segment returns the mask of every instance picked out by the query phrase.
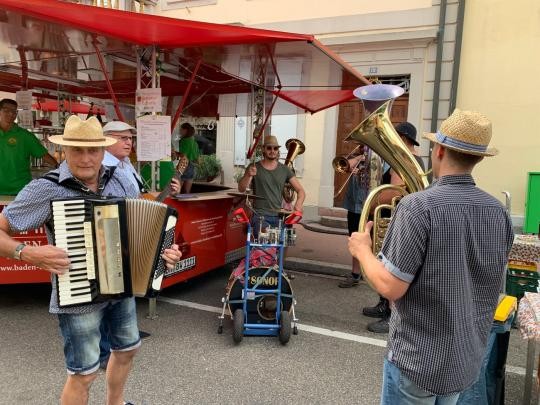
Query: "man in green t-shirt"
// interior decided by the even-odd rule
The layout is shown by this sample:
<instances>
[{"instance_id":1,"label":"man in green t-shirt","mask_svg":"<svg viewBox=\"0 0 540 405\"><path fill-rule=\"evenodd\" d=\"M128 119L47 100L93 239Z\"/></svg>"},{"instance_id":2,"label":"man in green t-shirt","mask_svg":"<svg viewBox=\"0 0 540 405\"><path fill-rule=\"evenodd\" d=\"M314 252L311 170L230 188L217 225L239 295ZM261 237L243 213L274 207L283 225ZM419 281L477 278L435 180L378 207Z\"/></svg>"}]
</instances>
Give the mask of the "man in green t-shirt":
<instances>
[{"instance_id":1,"label":"man in green t-shirt","mask_svg":"<svg viewBox=\"0 0 540 405\"><path fill-rule=\"evenodd\" d=\"M302 212L305 198L305 192L302 186L291 170L283 164L278 162L280 146L275 136L268 136L264 138L263 149L263 160L247 168L244 175L240 181L238 186L239 192L245 192L253 179L253 189L255 194L264 198L261 200L257 199L254 203L255 215L253 219L253 226L257 228L259 222L258 217L264 215L264 223L273 227L277 226L279 222L277 211L282 207L282 193L287 180L296 191L297 197L294 206L294 210ZM258 230L254 228L255 235Z\"/></svg>"},{"instance_id":2,"label":"man in green t-shirt","mask_svg":"<svg viewBox=\"0 0 540 405\"><path fill-rule=\"evenodd\" d=\"M0 102L0 195L15 195L28 183L32 180L30 162L30 157L42 158L45 163L56 168L58 164L48 151L33 134L17 125L14 121L17 116L17 104L14 100L8 99L2 99Z\"/></svg>"}]
</instances>

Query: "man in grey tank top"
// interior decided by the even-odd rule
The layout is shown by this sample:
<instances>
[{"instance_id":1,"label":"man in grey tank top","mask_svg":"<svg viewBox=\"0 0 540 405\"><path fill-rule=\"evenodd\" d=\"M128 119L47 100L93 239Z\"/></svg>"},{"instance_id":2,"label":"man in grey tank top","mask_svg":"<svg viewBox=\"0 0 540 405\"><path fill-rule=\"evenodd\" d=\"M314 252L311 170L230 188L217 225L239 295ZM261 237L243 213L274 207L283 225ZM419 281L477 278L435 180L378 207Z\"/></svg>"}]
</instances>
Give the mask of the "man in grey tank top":
<instances>
[{"instance_id":1,"label":"man in grey tank top","mask_svg":"<svg viewBox=\"0 0 540 405\"><path fill-rule=\"evenodd\" d=\"M257 234L260 218L264 216L263 228L267 226L277 227L279 219L277 212L281 209L282 203L282 193L286 183L288 181L297 193L294 210L302 212L305 198L305 191L291 169L278 161L280 155L279 152L280 146L276 137L271 135L264 138L263 147L263 159L255 164L248 167L245 172L238 185L238 190L243 193L253 182L253 190L254 194L265 198L261 200L257 199L254 203L255 214L252 220L255 235Z\"/></svg>"},{"instance_id":2,"label":"man in grey tank top","mask_svg":"<svg viewBox=\"0 0 540 405\"><path fill-rule=\"evenodd\" d=\"M499 201L477 187L471 174L474 167L486 156L494 156L498 151L488 147L491 137L491 122L480 113L456 109L435 134L425 134L426 138L435 143L431 157L434 176L438 179L430 188L404 197L397 207L378 257L372 254L370 232L372 224L367 225L365 233L353 233L349 240L349 249L352 255L360 261L366 276L378 292L392 302L389 336L383 375L382 404L456 404L460 393L475 383L479 376L514 234L509 214Z\"/></svg>"}]
</instances>

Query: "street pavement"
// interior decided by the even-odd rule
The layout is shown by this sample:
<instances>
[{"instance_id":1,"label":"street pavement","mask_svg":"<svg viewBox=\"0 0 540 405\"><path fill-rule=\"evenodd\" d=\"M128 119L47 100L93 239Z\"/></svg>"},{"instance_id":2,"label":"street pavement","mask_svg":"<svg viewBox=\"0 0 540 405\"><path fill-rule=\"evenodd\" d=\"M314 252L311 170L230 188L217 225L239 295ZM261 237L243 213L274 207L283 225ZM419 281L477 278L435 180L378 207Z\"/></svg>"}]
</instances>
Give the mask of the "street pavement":
<instances>
[{"instance_id":1,"label":"street pavement","mask_svg":"<svg viewBox=\"0 0 540 405\"><path fill-rule=\"evenodd\" d=\"M367 332L364 327L371 320L358 314L362 306L376 302L377 296L363 283L353 289L338 289L336 278L305 273L294 273L293 288L298 301L297 314L300 319L300 332L284 347L274 338L245 337L241 344L235 345L232 340L231 322L227 318L222 336L217 334L217 314L230 269L224 268L165 290L158 304L159 317L154 320L146 319L147 301L138 300L139 326L152 335L144 341L126 388L126 398L137 405L194 404L377 404L379 400L385 337ZM65 376L61 343L56 318L47 312L50 287L46 285L0 286L0 394L0 404L57 404ZM524 344L513 330L508 362L513 372L507 373L507 404L520 404L523 388ZM91 391L91 404L104 404L104 374L100 373Z\"/></svg>"},{"instance_id":2,"label":"street pavement","mask_svg":"<svg viewBox=\"0 0 540 405\"><path fill-rule=\"evenodd\" d=\"M152 335L144 340L126 388L126 399L138 405L195 404L377 404L380 399L382 366L386 336L368 332L365 325L372 320L361 315L361 307L377 303L378 296L362 281L358 287L347 289L337 288L339 277L316 274L314 270L326 269L328 274L342 274L347 271L350 260L346 250L347 236L319 234L299 229L298 245L289 249L289 259L297 264L303 260L301 272L288 272L295 277L291 282L298 303L299 335L292 336L288 346L282 346L275 337L247 337L238 345L233 344L231 321L226 317L223 334L217 334L218 315L231 267L225 267L163 291L157 305L159 317L153 320L147 318L147 300L138 300L139 327ZM65 377L61 342L57 319L47 312L50 289L48 285L0 286L0 405L57 404ZM506 382L506 404L513 405L521 404L524 383L525 343L513 329L508 353ZM90 404L104 404L105 392L104 374L100 373L92 388Z\"/></svg>"}]
</instances>

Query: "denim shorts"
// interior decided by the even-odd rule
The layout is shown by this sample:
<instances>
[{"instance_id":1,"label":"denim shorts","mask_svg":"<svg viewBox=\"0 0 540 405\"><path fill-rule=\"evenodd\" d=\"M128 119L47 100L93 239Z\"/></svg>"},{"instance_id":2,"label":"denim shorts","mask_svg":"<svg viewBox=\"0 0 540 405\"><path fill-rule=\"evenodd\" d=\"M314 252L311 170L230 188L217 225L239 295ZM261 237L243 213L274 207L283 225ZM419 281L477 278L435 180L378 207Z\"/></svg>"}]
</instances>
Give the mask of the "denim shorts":
<instances>
[{"instance_id":1,"label":"denim shorts","mask_svg":"<svg viewBox=\"0 0 540 405\"><path fill-rule=\"evenodd\" d=\"M398 404L403 405L454 405L458 403L459 393L447 396L440 396L434 395L426 391L419 387L410 380L400 371L398 367L385 358L383 372L383 381L381 401L381 405L394 405Z\"/></svg>"},{"instance_id":2,"label":"denim shorts","mask_svg":"<svg viewBox=\"0 0 540 405\"><path fill-rule=\"evenodd\" d=\"M79 314L58 314L60 328L64 341L64 353L68 374L76 374L87 375L95 372L99 369L100 355L100 326L102 321L109 332L108 338L111 346L111 351L129 351L138 348L141 344L137 322L135 299L131 297L109 302L106 307L89 313Z\"/></svg>"},{"instance_id":3,"label":"denim shorts","mask_svg":"<svg viewBox=\"0 0 540 405\"><path fill-rule=\"evenodd\" d=\"M191 180L194 178L195 172L195 167L193 163L191 162L190 161L187 167L181 177L182 180Z\"/></svg>"}]
</instances>

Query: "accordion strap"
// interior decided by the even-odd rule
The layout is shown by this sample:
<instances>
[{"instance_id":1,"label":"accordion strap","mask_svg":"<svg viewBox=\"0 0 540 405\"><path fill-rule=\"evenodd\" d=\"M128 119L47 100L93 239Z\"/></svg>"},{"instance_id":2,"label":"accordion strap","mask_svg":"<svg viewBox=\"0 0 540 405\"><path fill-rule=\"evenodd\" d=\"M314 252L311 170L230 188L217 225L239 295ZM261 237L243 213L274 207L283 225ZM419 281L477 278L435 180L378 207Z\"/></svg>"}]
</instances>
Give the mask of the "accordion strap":
<instances>
[{"instance_id":1,"label":"accordion strap","mask_svg":"<svg viewBox=\"0 0 540 405\"><path fill-rule=\"evenodd\" d=\"M98 194L94 192L88 188L82 183L73 177L64 180L60 182L59 177L59 172L56 170L50 171L41 177L41 178L52 182L66 188L80 192L86 194L92 195L96 195L100 196L102 191L112 178L115 170L117 166L105 166L107 170L104 176L102 176L98 190Z\"/></svg>"}]
</instances>

